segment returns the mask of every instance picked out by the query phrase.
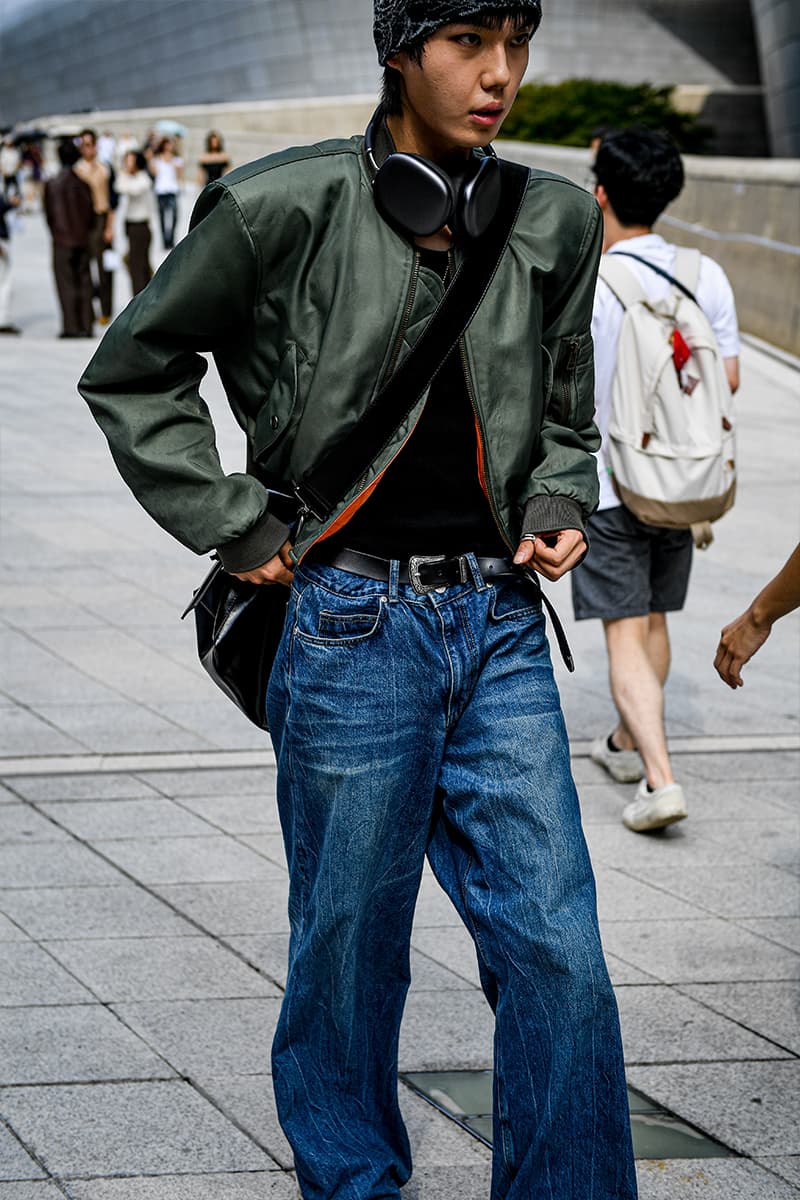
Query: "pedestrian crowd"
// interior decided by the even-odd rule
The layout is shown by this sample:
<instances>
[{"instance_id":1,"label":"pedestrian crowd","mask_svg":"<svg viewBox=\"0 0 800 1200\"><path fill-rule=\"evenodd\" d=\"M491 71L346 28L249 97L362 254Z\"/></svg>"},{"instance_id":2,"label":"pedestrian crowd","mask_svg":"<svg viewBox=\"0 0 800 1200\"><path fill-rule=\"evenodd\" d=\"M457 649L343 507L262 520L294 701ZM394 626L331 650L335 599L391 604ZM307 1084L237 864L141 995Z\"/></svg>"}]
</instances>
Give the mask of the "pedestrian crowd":
<instances>
[{"instance_id":1,"label":"pedestrian crowd","mask_svg":"<svg viewBox=\"0 0 800 1200\"><path fill-rule=\"evenodd\" d=\"M175 127L175 134L152 129L142 140L128 131L116 136L89 128L57 139L55 164L47 171L40 130L30 135L5 135L0 146L0 334L19 334L22 330L11 320L12 240L15 224L26 213L43 212L51 235L53 276L61 317L60 338L92 338L95 324L108 325L113 313L114 272L125 262L134 296L143 290L152 276L151 251L154 224L158 225L163 250L167 253L174 248L179 218L179 200L185 169L179 145L182 127ZM232 165L220 134L212 129L206 137L204 150L197 160L197 180L202 186L221 177Z\"/></svg>"}]
</instances>

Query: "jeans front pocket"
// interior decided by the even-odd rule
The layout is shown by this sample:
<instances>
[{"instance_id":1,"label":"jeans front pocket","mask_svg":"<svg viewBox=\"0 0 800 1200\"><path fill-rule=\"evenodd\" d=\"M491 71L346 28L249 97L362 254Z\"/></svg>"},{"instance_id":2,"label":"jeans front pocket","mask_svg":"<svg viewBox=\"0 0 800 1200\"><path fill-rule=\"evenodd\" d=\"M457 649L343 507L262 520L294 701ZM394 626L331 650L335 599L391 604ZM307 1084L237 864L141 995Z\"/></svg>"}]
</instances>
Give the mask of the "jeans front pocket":
<instances>
[{"instance_id":1,"label":"jeans front pocket","mask_svg":"<svg viewBox=\"0 0 800 1200\"><path fill-rule=\"evenodd\" d=\"M303 643L333 648L351 646L367 641L376 634L384 616L386 601L384 596L340 596L327 592L318 593L315 588L305 590L298 621L295 630L296 635Z\"/></svg>"}]
</instances>

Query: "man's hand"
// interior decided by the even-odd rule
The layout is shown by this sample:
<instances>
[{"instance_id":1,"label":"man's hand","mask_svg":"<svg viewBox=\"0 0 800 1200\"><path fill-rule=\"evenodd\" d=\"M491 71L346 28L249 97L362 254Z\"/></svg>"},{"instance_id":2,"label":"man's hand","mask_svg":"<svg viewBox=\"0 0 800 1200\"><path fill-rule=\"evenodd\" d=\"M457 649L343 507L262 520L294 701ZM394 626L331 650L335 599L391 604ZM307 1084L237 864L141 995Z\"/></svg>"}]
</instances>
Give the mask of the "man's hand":
<instances>
[{"instance_id":1,"label":"man's hand","mask_svg":"<svg viewBox=\"0 0 800 1200\"><path fill-rule=\"evenodd\" d=\"M747 610L722 630L714 662L714 666L721 679L733 690L744 685L741 675L741 669L766 641L771 631L771 623L760 626L756 624L751 610Z\"/></svg>"},{"instance_id":2,"label":"man's hand","mask_svg":"<svg viewBox=\"0 0 800 1200\"><path fill-rule=\"evenodd\" d=\"M551 581L557 580L578 564L586 549L584 534L579 530L568 529L555 532L523 538L514 557L514 564L527 565Z\"/></svg>"},{"instance_id":3,"label":"man's hand","mask_svg":"<svg viewBox=\"0 0 800 1200\"><path fill-rule=\"evenodd\" d=\"M282 584L288 587L292 583L294 576L294 565L289 555L292 546L291 542L287 540L276 555L261 566L250 571L241 573L233 573L239 579L257 584Z\"/></svg>"}]
</instances>

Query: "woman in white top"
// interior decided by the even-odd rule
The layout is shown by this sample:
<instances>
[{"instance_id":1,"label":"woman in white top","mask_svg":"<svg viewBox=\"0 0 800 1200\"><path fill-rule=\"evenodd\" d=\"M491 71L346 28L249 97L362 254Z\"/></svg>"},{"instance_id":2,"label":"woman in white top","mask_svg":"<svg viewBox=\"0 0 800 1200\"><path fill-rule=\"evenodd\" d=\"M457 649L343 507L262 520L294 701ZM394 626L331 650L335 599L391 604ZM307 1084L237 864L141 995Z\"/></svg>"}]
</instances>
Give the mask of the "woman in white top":
<instances>
[{"instance_id":1,"label":"woman in white top","mask_svg":"<svg viewBox=\"0 0 800 1200\"><path fill-rule=\"evenodd\" d=\"M174 245L178 211L177 203L180 184L183 176L183 161L176 153L174 142L166 136L161 141L150 162L150 169L155 181L155 192L157 197L164 250L171 250Z\"/></svg>"},{"instance_id":2,"label":"woman in white top","mask_svg":"<svg viewBox=\"0 0 800 1200\"><path fill-rule=\"evenodd\" d=\"M153 182L144 155L135 150L129 150L124 155L122 167L115 184L117 192L126 198L125 229L128 240L128 250L127 263L134 295L142 291L153 275L149 260L149 250L152 238L150 219L151 215Z\"/></svg>"}]
</instances>

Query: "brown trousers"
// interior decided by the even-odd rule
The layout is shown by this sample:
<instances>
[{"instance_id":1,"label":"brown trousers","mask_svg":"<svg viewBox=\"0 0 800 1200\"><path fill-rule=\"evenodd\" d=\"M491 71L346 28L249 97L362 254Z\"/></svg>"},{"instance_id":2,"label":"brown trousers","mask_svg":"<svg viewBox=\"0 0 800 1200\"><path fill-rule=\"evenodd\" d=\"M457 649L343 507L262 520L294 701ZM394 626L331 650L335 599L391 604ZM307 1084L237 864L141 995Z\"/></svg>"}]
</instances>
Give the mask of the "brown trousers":
<instances>
[{"instance_id":1,"label":"brown trousers","mask_svg":"<svg viewBox=\"0 0 800 1200\"><path fill-rule=\"evenodd\" d=\"M53 244L53 267L57 292L62 314L62 332L68 336L91 335L93 325L92 292L89 252L87 247L67 247Z\"/></svg>"}]
</instances>

